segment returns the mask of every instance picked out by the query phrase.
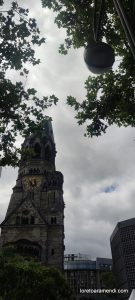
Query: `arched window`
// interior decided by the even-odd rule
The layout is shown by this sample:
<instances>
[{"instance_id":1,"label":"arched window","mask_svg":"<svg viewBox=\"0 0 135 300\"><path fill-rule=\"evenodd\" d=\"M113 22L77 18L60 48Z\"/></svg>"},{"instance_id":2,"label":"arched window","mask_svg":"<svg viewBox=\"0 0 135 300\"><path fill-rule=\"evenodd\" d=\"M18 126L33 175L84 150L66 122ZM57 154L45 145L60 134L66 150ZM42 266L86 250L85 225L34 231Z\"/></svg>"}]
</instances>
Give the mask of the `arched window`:
<instances>
[{"instance_id":1,"label":"arched window","mask_svg":"<svg viewBox=\"0 0 135 300\"><path fill-rule=\"evenodd\" d=\"M24 225L28 225L29 223L29 218L25 216L22 216L21 219L21 224Z\"/></svg>"},{"instance_id":2,"label":"arched window","mask_svg":"<svg viewBox=\"0 0 135 300\"><path fill-rule=\"evenodd\" d=\"M25 217L25 224L29 224L29 218L27 217Z\"/></svg>"},{"instance_id":3,"label":"arched window","mask_svg":"<svg viewBox=\"0 0 135 300\"><path fill-rule=\"evenodd\" d=\"M23 253L23 247L19 245L17 247L17 252L19 253Z\"/></svg>"},{"instance_id":4,"label":"arched window","mask_svg":"<svg viewBox=\"0 0 135 300\"><path fill-rule=\"evenodd\" d=\"M41 152L41 148L39 144L40 143L36 143L34 147L34 153L35 151L34 157L36 158L40 158Z\"/></svg>"},{"instance_id":5,"label":"arched window","mask_svg":"<svg viewBox=\"0 0 135 300\"><path fill-rule=\"evenodd\" d=\"M21 224L24 225L25 225L25 217L23 215L21 218Z\"/></svg>"},{"instance_id":6,"label":"arched window","mask_svg":"<svg viewBox=\"0 0 135 300\"><path fill-rule=\"evenodd\" d=\"M27 254L29 249L27 246L24 246L23 249L24 254Z\"/></svg>"},{"instance_id":7,"label":"arched window","mask_svg":"<svg viewBox=\"0 0 135 300\"><path fill-rule=\"evenodd\" d=\"M31 216L30 220L30 224L34 224L35 223L35 219L34 216Z\"/></svg>"},{"instance_id":8,"label":"arched window","mask_svg":"<svg viewBox=\"0 0 135 300\"><path fill-rule=\"evenodd\" d=\"M51 250L51 255L53 256L55 252L53 248Z\"/></svg>"},{"instance_id":9,"label":"arched window","mask_svg":"<svg viewBox=\"0 0 135 300\"><path fill-rule=\"evenodd\" d=\"M38 257L39 253L37 249L35 247L34 251L34 255Z\"/></svg>"},{"instance_id":10,"label":"arched window","mask_svg":"<svg viewBox=\"0 0 135 300\"><path fill-rule=\"evenodd\" d=\"M56 224L57 222L57 218L55 217L51 217L51 224Z\"/></svg>"},{"instance_id":11,"label":"arched window","mask_svg":"<svg viewBox=\"0 0 135 300\"><path fill-rule=\"evenodd\" d=\"M53 203L55 203L55 193L54 191L53 198Z\"/></svg>"},{"instance_id":12,"label":"arched window","mask_svg":"<svg viewBox=\"0 0 135 300\"><path fill-rule=\"evenodd\" d=\"M16 225L20 225L20 220L21 222L20 217L21 216L17 216L16 219Z\"/></svg>"},{"instance_id":13,"label":"arched window","mask_svg":"<svg viewBox=\"0 0 135 300\"><path fill-rule=\"evenodd\" d=\"M47 145L45 149L45 159L49 161L51 160L51 149L49 145Z\"/></svg>"},{"instance_id":14,"label":"arched window","mask_svg":"<svg viewBox=\"0 0 135 300\"><path fill-rule=\"evenodd\" d=\"M30 257L34 257L34 259L39 259L37 260L41 259L41 246L39 244L33 243L28 240L27 240L21 239L23 240L18 240L18 241L14 243L14 248L15 248L17 253L19 253L23 256L26 257L27 261Z\"/></svg>"}]
</instances>

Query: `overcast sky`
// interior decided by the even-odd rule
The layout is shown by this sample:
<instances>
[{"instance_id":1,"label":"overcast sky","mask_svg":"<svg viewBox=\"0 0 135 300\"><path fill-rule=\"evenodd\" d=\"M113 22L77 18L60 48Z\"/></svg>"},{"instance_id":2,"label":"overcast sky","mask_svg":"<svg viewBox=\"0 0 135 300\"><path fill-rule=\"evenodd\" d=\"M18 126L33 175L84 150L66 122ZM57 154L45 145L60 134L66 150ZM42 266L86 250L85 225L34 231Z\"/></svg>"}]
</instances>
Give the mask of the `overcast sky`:
<instances>
[{"instance_id":1,"label":"overcast sky","mask_svg":"<svg viewBox=\"0 0 135 300\"><path fill-rule=\"evenodd\" d=\"M46 44L41 47L37 52L37 56L41 59L41 64L35 68L30 68L31 71L27 80L26 85L37 89L40 95L48 95L55 94L60 100L57 106L52 108L48 113L53 119L53 128L57 151L56 164L56 169L62 172L64 176L64 198L66 206L65 213L65 237L66 253L80 253L89 254L92 258L99 257L111 257L110 244L109 240L112 232L118 221L134 217L135 212L135 129L129 128L118 128L114 126L110 127L105 135L97 138L84 138L85 127L78 126L74 117L74 111L66 105L66 95L75 95L80 102L85 96L84 82L90 74L83 61L83 49L75 50L71 50L67 56L63 56L58 53L58 45L63 42L65 34L64 30L59 30L54 23L54 16L52 12L47 9L42 9L40 1L32 0L23 1L17 1L21 6L29 7L31 11L31 15L37 19L42 35L46 37ZM3 221L17 175L17 170L10 168L3 169L0 181L0 220Z\"/></svg>"}]
</instances>

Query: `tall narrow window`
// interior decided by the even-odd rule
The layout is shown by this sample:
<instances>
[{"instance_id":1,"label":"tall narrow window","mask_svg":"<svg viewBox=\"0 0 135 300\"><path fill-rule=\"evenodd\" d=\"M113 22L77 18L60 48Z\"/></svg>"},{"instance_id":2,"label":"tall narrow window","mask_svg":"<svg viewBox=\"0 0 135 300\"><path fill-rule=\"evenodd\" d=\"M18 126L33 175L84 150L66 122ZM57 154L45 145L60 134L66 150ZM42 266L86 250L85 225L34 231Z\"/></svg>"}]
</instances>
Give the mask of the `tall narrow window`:
<instances>
[{"instance_id":1,"label":"tall narrow window","mask_svg":"<svg viewBox=\"0 0 135 300\"><path fill-rule=\"evenodd\" d=\"M45 149L45 159L49 161L51 160L51 150L49 145L47 145Z\"/></svg>"},{"instance_id":2,"label":"tall narrow window","mask_svg":"<svg viewBox=\"0 0 135 300\"><path fill-rule=\"evenodd\" d=\"M17 216L16 219L16 225L20 225L20 216Z\"/></svg>"},{"instance_id":3,"label":"tall narrow window","mask_svg":"<svg viewBox=\"0 0 135 300\"><path fill-rule=\"evenodd\" d=\"M27 217L25 217L25 224L29 224L29 218Z\"/></svg>"},{"instance_id":4,"label":"tall narrow window","mask_svg":"<svg viewBox=\"0 0 135 300\"><path fill-rule=\"evenodd\" d=\"M55 193L54 191L53 199L53 203L55 203Z\"/></svg>"},{"instance_id":5,"label":"tall narrow window","mask_svg":"<svg viewBox=\"0 0 135 300\"><path fill-rule=\"evenodd\" d=\"M51 255L53 256L55 252L53 248L51 250Z\"/></svg>"},{"instance_id":6,"label":"tall narrow window","mask_svg":"<svg viewBox=\"0 0 135 300\"><path fill-rule=\"evenodd\" d=\"M23 215L21 218L21 224L24 225L25 225L25 217Z\"/></svg>"},{"instance_id":7,"label":"tall narrow window","mask_svg":"<svg viewBox=\"0 0 135 300\"><path fill-rule=\"evenodd\" d=\"M56 224L57 222L57 218L55 217L51 217L51 224Z\"/></svg>"},{"instance_id":8,"label":"tall narrow window","mask_svg":"<svg viewBox=\"0 0 135 300\"><path fill-rule=\"evenodd\" d=\"M31 216L30 220L30 224L34 224L35 223L35 219L34 216Z\"/></svg>"},{"instance_id":9,"label":"tall narrow window","mask_svg":"<svg viewBox=\"0 0 135 300\"><path fill-rule=\"evenodd\" d=\"M36 158L40 158L41 151L41 147L40 147L39 143L36 143L34 147L34 153L35 151L34 157Z\"/></svg>"}]
</instances>

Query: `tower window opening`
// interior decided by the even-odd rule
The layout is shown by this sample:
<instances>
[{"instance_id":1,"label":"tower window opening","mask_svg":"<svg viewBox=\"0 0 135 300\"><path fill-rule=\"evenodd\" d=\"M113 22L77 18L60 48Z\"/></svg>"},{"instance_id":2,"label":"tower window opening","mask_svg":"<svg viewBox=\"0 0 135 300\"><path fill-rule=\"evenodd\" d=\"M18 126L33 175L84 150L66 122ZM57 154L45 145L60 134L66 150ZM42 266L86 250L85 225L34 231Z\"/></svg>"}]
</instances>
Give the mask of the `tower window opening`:
<instances>
[{"instance_id":1,"label":"tower window opening","mask_svg":"<svg viewBox=\"0 0 135 300\"><path fill-rule=\"evenodd\" d=\"M51 150L49 144L47 147L46 145L45 152L45 159L49 161L51 160Z\"/></svg>"},{"instance_id":2,"label":"tower window opening","mask_svg":"<svg viewBox=\"0 0 135 300\"><path fill-rule=\"evenodd\" d=\"M20 223L21 219L20 221L20 216L17 216L16 219L16 225L20 225L21 221Z\"/></svg>"},{"instance_id":3,"label":"tower window opening","mask_svg":"<svg viewBox=\"0 0 135 300\"><path fill-rule=\"evenodd\" d=\"M22 217L21 220L21 224L24 225L25 225L25 217Z\"/></svg>"},{"instance_id":4,"label":"tower window opening","mask_svg":"<svg viewBox=\"0 0 135 300\"><path fill-rule=\"evenodd\" d=\"M39 174L40 173L40 169L36 168L32 169L29 169L29 174Z\"/></svg>"},{"instance_id":5,"label":"tower window opening","mask_svg":"<svg viewBox=\"0 0 135 300\"><path fill-rule=\"evenodd\" d=\"M22 216L21 219L21 224L24 225L28 225L29 223L29 218L24 216Z\"/></svg>"},{"instance_id":6,"label":"tower window opening","mask_svg":"<svg viewBox=\"0 0 135 300\"><path fill-rule=\"evenodd\" d=\"M53 197L53 201L55 204L55 191Z\"/></svg>"},{"instance_id":7,"label":"tower window opening","mask_svg":"<svg viewBox=\"0 0 135 300\"><path fill-rule=\"evenodd\" d=\"M29 224L29 220L27 216L25 219L25 224Z\"/></svg>"},{"instance_id":8,"label":"tower window opening","mask_svg":"<svg viewBox=\"0 0 135 300\"><path fill-rule=\"evenodd\" d=\"M34 224L35 223L35 219L34 216L31 216L30 220L30 224Z\"/></svg>"},{"instance_id":9,"label":"tower window opening","mask_svg":"<svg viewBox=\"0 0 135 300\"><path fill-rule=\"evenodd\" d=\"M55 217L51 217L51 224L56 224L57 222L57 218Z\"/></svg>"},{"instance_id":10,"label":"tower window opening","mask_svg":"<svg viewBox=\"0 0 135 300\"><path fill-rule=\"evenodd\" d=\"M33 257L39 259L40 257L40 250L38 246L39 245L35 245L28 241L24 240L17 242L17 245L15 242L15 248L17 251L19 253L28 259L28 258Z\"/></svg>"},{"instance_id":11,"label":"tower window opening","mask_svg":"<svg viewBox=\"0 0 135 300\"><path fill-rule=\"evenodd\" d=\"M34 158L40 158L41 151L41 147L40 147L39 143L36 143L34 147L34 153L35 151Z\"/></svg>"},{"instance_id":12,"label":"tower window opening","mask_svg":"<svg viewBox=\"0 0 135 300\"><path fill-rule=\"evenodd\" d=\"M53 248L51 250L51 255L53 256L55 252Z\"/></svg>"},{"instance_id":13,"label":"tower window opening","mask_svg":"<svg viewBox=\"0 0 135 300\"><path fill-rule=\"evenodd\" d=\"M23 251L26 255L28 253L29 249L26 245L26 248L24 245L23 250Z\"/></svg>"}]
</instances>

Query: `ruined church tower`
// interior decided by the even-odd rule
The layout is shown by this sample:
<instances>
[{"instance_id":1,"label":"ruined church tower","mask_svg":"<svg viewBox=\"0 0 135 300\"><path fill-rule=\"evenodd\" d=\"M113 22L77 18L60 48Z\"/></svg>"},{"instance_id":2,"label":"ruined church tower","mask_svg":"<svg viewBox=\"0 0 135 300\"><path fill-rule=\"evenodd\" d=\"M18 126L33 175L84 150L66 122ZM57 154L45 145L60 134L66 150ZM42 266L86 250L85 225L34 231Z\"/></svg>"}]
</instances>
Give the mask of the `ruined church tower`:
<instances>
[{"instance_id":1,"label":"ruined church tower","mask_svg":"<svg viewBox=\"0 0 135 300\"><path fill-rule=\"evenodd\" d=\"M33 134L24 140L22 147L25 150L20 162L18 176L16 184L13 188L13 191L5 219L1 225L1 238L2 246L9 246L15 248L17 252L27 258L32 257L37 260L40 260L45 266L53 266L63 271L64 241L64 212L63 189L62 190L63 182L63 177L62 173L55 170L55 161L56 151L51 122L45 120L42 132L39 134Z\"/></svg>"}]
</instances>

